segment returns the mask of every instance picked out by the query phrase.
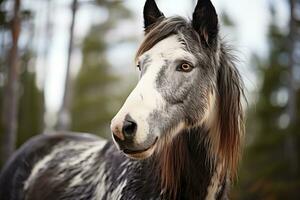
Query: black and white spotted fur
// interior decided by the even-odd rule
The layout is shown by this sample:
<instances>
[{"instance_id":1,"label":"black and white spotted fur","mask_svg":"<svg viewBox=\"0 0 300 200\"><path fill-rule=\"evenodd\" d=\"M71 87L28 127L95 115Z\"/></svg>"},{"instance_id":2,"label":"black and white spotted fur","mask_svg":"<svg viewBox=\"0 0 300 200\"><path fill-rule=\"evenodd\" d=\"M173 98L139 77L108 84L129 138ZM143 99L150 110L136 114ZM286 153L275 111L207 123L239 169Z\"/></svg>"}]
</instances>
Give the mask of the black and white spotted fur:
<instances>
[{"instance_id":1,"label":"black and white spotted fur","mask_svg":"<svg viewBox=\"0 0 300 200\"><path fill-rule=\"evenodd\" d=\"M18 200L22 199L35 200L60 200L64 199L69 200L106 199L110 200L119 199L134 200L138 199L142 200L147 199L160 199L164 196L159 183L160 176L156 173L158 164L154 157L142 161L132 160L121 154L112 142L106 142L96 137L89 135L62 133L50 135L41 135L32 139L28 142L15 154L13 158L3 171L0 183L1 188L0 192L2 200ZM207 188L210 186L212 176L216 173L210 171L203 160L206 160L207 153L203 145L199 146L196 135L203 130L195 130L185 133L188 135L184 138L191 148L198 149L189 157L196 163L189 169L184 169L189 173L194 172L192 181L200 187L196 187L198 191L199 199L204 199L208 194ZM218 193L215 194L216 199L222 199L226 193L226 182L218 184ZM179 195L177 199L188 199L191 185L185 185Z\"/></svg>"}]
</instances>

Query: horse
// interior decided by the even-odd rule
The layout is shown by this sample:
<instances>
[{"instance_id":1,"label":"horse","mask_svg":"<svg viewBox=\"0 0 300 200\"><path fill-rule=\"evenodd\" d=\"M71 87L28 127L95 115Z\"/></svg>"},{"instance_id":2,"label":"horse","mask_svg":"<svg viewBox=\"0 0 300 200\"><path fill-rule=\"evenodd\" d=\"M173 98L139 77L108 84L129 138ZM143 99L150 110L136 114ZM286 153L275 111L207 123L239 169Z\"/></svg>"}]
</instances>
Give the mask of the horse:
<instances>
[{"instance_id":1,"label":"horse","mask_svg":"<svg viewBox=\"0 0 300 200\"><path fill-rule=\"evenodd\" d=\"M228 199L230 186L237 176L237 169L240 158L244 128L244 113L243 109L244 89L243 82L236 66L236 58L231 52L231 48L224 42L219 33L219 22L217 12L210 0L198 0L191 20L179 16L165 17L154 0L146 0L143 11L145 37L137 52L135 60L140 73L140 79L111 123L112 141L107 141L91 134L62 132L34 137L24 144L12 157L2 171L0 181L0 196L2 200L75 200L86 200L119 199L123 200L172 199Z\"/></svg>"}]
</instances>

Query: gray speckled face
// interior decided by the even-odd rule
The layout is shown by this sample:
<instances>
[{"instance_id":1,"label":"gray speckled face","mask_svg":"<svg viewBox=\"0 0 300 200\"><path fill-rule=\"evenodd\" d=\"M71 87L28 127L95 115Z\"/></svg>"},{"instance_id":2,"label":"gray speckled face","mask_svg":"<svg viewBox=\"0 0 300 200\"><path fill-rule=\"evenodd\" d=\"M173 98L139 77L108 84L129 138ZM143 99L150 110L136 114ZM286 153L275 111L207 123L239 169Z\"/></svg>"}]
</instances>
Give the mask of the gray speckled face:
<instances>
[{"instance_id":1,"label":"gray speckled face","mask_svg":"<svg viewBox=\"0 0 300 200\"><path fill-rule=\"evenodd\" d=\"M214 70L205 65L205 61L204 56L200 53L194 54L189 51L182 39L179 35L171 35L157 44L138 58L140 71L140 80L135 88L129 96L121 109L112 121L112 125L122 123L126 115L130 115L134 119L137 124L137 129L134 142L146 148L157 139L168 136L171 138L184 128L191 127L195 125L199 125L207 116L207 112L209 108L213 86L213 83L215 79ZM152 154L153 150L146 155L141 157L146 157Z\"/></svg>"}]
</instances>

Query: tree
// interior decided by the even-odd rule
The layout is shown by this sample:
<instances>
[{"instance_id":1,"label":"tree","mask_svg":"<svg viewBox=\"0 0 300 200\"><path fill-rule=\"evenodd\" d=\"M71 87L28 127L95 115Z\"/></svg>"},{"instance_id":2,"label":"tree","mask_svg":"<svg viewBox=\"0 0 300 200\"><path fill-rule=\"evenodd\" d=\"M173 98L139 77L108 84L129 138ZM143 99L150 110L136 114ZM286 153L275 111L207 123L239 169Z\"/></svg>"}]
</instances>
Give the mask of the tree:
<instances>
[{"instance_id":1,"label":"tree","mask_svg":"<svg viewBox=\"0 0 300 200\"><path fill-rule=\"evenodd\" d=\"M17 130L16 147L20 146L31 137L38 134L42 133L44 126L44 96L43 91L37 88L36 81L36 77L35 73L36 72L29 70L33 68L33 63L31 62L34 56L28 49L22 55L20 64L23 70L20 74L20 87L18 109L18 116L17 120L18 126ZM3 101L2 95L3 91L3 87L0 87L0 102ZM3 128L1 125L0 130L0 137L2 140L3 132ZM3 113L3 108L0 106L0 112ZM0 169L1 165L5 163L4 162L0 163Z\"/></svg>"},{"instance_id":2,"label":"tree","mask_svg":"<svg viewBox=\"0 0 300 200\"><path fill-rule=\"evenodd\" d=\"M60 130L65 130L69 129L70 123L70 114L69 112L70 108L69 103L70 105L70 99L71 81L70 77L71 65L71 61L73 49L74 31L76 17L76 13L78 8L78 0L73 0L71 8L72 12L72 17L71 24L69 32L70 35L69 40L68 56L67 61L67 67L65 81L64 93L62 101L62 105L59 111L58 116L58 121L57 128Z\"/></svg>"},{"instance_id":3,"label":"tree","mask_svg":"<svg viewBox=\"0 0 300 200\"><path fill-rule=\"evenodd\" d=\"M2 126L4 127L4 132L2 144L2 159L4 163L13 153L15 149L17 133L17 125L18 105L19 75L19 70L18 45L20 30L20 0L15 0L14 3L13 17L11 23L11 33L12 43L9 55L7 75L7 79L6 86L4 91L3 110Z\"/></svg>"},{"instance_id":4,"label":"tree","mask_svg":"<svg viewBox=\"0 0 300 200\"><path fill-rule=\"evenodd\" d=\"M32 40L30 39L25 41L23 37L23 41L22 45L18 45L18 68L18 90L16 98L17 103L15 124L18 124L14 138L14 142L9 144L11 148L15 146L18 147L30 137L37 134L41 133L43 129L44 99L43 92L36 86L36 75L34 69L35 60L36 56L33 49ZM7 37L10 30L9 15L9 11L5 10L6 6L3 5L8 2L2 0L0 3L1 7L0 12L0 35L4 38L1 38L0 65L0 111L1 115L0 132L0 143L4 144L8 141L5 138L5 126L7 126L7 119L5 120L6 115L4 114L5 106L11 106L3 103L5 98L5 88L3 84L7 78L7 74L10 68L9 60L13 59L9 55L9 47L12 46L10 37ZM32 12L29 10L21 9L19 18L22 18L22 32L25 32L29 35L34 35L33 21ZM1 159L0 166L4 163L8 155ZM1 154L7 153L7 149L3 147Z\"/></svg>"},{"instance_id":5,"label":"tree","mask_svg":"<svg viewBox=\"0 0 300 200\"><path fill-rule=\"evenodd\" d=\"M18 117L17 146L18 147L22 145L25 142L31 137L38 134L42 134L44 127L44 95L43 91L38 88L36 84L36 76L35 71L29 69L33 68L31 60L35 57L30 50L26 50L21 58L21 65L23 70L20 76L20 97L18 111L19 114Z\"/></svg>"},{"instance_id":6,"label":"tree","mask_svg":"<svg viewBox=\"0 0 300 200\"><path fill-rule=\"evenodd\" d=\"M109 136L103 133L110 133L107 130L110 121L116 111L118 103L123 95L116 95L121 92L116 87L116 82L121 78L111 73L111 66L106 57L106 53L107 49L110 44L105 39L106 34L117 25L117 21L128 18L130 15L129 11L123 7L122 3L105 0L98 0L97 5L107 10L109 14L107 21L93 26L88 34L85 38L82 45L83 60L81 69L74 81L74 87L72 88L71 115L71 129L75 131L97 133L104 137Z\"/></svg>"}]
</instances>

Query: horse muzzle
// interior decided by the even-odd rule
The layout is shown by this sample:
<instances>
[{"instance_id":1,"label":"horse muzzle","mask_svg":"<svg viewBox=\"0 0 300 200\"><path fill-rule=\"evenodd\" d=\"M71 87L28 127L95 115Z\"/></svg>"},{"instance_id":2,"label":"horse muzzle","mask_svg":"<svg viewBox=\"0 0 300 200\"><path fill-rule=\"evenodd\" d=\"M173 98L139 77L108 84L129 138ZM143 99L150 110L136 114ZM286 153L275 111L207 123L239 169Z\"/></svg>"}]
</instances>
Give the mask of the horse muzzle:
<instances>
[{"instance_id":1,"label":"horse muzzle","mask_svg":"<svg viewBox=\"0 0 300 200\"><path fill-rule=\"evenodd\" d=\"M144 133L140 133L136 130L138 130L138 123L128 114L127 113L124 120L120 121L121 120L113 120L111 124L111 128L112 134L113 139L118 148L126 155L129 157L137 159L144 159L152 155L153 151L154 152L158 137L150 134L146 137L142 137L146 139L143 141L140 140L141 136L138 134L146 134L143 132Z\"/></svg>"}]
</instances>

